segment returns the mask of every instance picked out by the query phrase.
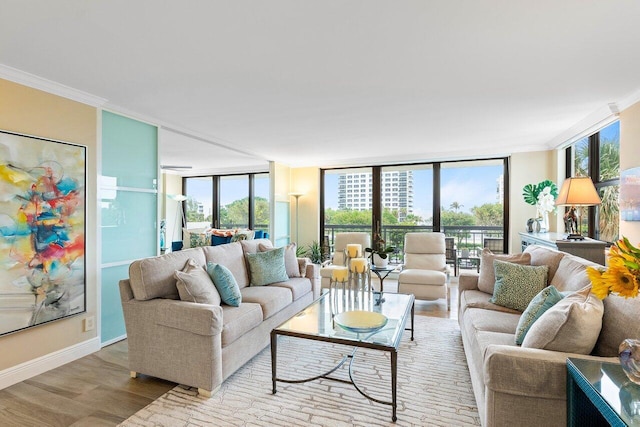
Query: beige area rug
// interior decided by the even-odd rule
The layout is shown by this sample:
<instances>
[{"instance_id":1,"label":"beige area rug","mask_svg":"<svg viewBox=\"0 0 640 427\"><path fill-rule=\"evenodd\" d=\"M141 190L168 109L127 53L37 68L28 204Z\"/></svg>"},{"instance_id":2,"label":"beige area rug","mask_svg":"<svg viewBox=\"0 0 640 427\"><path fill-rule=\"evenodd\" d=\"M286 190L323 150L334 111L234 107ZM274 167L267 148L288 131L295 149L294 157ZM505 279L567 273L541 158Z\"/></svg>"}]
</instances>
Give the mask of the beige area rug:
<instances>
[{"instance_id":1,"label":"beige area rug","mask_svg":"<svg viewBox=\"0 0 640 427\"><path fill-rule=\"evenodd\" d=\"M198 398L194 390L178 386L126 420L121 426L368 426L476 426L480 424L458 326L455 320L416 316L415 342L410 341L410 331L405 331L398 355L398 421L391 423L391 406L372 402L358 393L352 385L324 379L300 384L278 383L277 394L271 394L271 372L270 351L268 347L224 382L219 392L210 399ZM352 349L348 347L281 336L278 342L278 377L296 379L315 376L327 371ZM354 376L358 385L375 398L390 402L390 357L388 353L359 348L354 361ZM348 362L332 376L348 379Z\"/></svg>"}]
</instances>

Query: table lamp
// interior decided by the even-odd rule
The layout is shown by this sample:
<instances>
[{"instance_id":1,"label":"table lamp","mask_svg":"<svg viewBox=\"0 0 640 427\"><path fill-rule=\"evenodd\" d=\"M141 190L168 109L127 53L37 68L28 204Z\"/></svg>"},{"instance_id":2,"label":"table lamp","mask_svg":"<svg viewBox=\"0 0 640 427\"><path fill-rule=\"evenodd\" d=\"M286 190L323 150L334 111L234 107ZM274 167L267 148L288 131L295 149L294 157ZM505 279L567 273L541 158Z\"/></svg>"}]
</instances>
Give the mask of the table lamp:
<instances>
[{"instance_id":1,"label":"table lamp","mask_svg":"<svg viewBox=\"0 0 640 427\"><path fill-rule=\"evenodd\" d=\"M601 204L601 200L593 183L590 177L585 176L567 178L564 182L561 188L558 196L555 202L557 206L567 206L577 207L592 206ZM578 228L577 233L568 235L566 239L573 240L584 240L584 237L580 234L582 223L582 216L580 210L577 210L578 214Z\"/></svg>"}]
</instances>

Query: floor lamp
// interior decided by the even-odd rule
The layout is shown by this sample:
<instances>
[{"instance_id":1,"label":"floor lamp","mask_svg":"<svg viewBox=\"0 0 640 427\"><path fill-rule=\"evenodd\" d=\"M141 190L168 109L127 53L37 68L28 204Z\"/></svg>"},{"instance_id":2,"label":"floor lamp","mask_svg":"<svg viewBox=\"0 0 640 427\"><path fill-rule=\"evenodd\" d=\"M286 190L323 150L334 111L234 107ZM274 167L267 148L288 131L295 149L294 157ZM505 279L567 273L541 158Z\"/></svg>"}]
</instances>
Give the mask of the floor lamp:
<instances>
[{"instance_id":1,"label":"floor lamp","mask_svg":"<svg viewBox=\"0 0 640 427\"><path fill-rule=\"evenodd\" d=\"M579 207L592 206L601 204L601 200L591 178L586 176L567 178L564 182L558 196L555 202L557 206L568 206ZM572 240L582 240L585 238L581 235L582 217L581 211L577 209L578 215L578 225L577 234L568 234L567 239Z\"/></svg>"},{"instance_id":2,"label":"floor lamp","mask_svg":"<svg viewBox=\"0 0 640 427\"><path fill-rule=\"evenodd\" d=\"M175 233L176 229L181 230L184 224L186 227L186 223L183 206L183 202L188 198L184 195L171 195L170 198L178 203L176 210L176 216L171 235L172 243L171 242L172 252L181 250L183 246L182 237L178 240L173 240ZM178 223L181 219L180 225L178 228ZM183 236L181 232L180 237Z\"/></svg>"},{"instance_id":3,"label":"floor lamp","mask_svg":"<svg viewBox=\"0 0 640 427\"><path fill-rule=\"evenodd\" d=\"M289 193L289 196L295 197L296 201L295 209L295 213L296 219L295 218L296 224L296 243L299 244L299 219L298 215L299 209L299 198L304 195L304 193L294 192L293 193Z\"/></svg>"}]
</instances>

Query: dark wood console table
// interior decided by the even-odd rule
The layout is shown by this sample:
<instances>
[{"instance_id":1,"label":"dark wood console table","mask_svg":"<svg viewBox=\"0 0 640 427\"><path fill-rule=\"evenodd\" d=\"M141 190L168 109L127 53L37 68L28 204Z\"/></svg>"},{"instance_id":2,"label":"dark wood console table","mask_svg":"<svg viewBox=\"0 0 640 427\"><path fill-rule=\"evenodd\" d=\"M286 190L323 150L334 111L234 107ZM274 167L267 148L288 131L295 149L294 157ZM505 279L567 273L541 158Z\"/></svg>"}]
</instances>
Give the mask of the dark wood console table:
<instances>
[{"instance_id":1,"label":"dark wood console table","mask_svg":"<svg viewBox=\"0 0 640 427\"><path fill-rule=\"evenodd\" d=\"M605 265L605 253L606 243L602 241L586 238L583 240L566 240L566 233L545 232L535 233L519 232L523 252L528 245L535 244L548 247L572 254L602 265Z\"/></svg>"}]
</instances>

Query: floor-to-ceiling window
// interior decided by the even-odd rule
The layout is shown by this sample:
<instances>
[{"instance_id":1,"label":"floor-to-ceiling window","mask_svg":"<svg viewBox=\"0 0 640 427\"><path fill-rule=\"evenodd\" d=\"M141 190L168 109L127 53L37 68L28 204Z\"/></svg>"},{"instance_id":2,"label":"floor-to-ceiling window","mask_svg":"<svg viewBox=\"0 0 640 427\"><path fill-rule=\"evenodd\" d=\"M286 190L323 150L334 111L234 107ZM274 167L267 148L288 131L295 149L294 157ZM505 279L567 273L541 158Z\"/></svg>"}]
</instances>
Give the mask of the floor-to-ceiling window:
<instances>
[{"instance_id":1,"label":"floor-to-ceiling window","mask_svg":"<svg viewBox=\"0 0 640 427\"><path fill-rule=\"evenodd\" d=\"M618 201L619 191L619 165L620 131L619 122L616 121L589 136L580 139L567 148L567 177L574 176L591 176L602 202L598 207L581 208L582 218L581 222L582 226L581 233L600 240L612 242L618 239L619 231L619 205Z\"/></svg>"},{"instance_id":2,"label":"floor-to-ceiling window","mask_svg":"<svg viewBox=\"0 0 640 427\"><path fill-rule=\"evenodd\" d=\"M372 237L380 236L386 244L399 248L394 258L399 259L406 231L443 231L449 237L454 237L460 246L476 250L481 247L486 238L503 239L504 243L503 250L507 251L508 238L505 227L508 212L505 208L506 183L508 179L506 158L458 162L442 162L419 164L336 169L323 169L321 224L323 235L329 242L330 249L336 233L346 231L366 231L372 233Z\"/></svg>"},{"instance_id":3,"label":"floor-to-ceiling window","mask_svg":"<svg viewBox=\"0 0 640 427\"><path fill-rule=\"evenodd\" d=\"M187 178L185 209L185 215L186 225L188 229L197 228L204 228L212 225L213 213L213 177L210 176L206 177L201 177ZM179 224L181 220L179 217L176 223ZM181 211L178 208L178 213ZM176 236L171 236L172 239Z\"/></svg>"},{"instance_id":4,"label":"floor-to-ceiling window","mask_svg":"<svg viewBox=\"0 0 640 427\"><path fill-rule=\"evenodd\" d=\"M454 237L458 250L467 249L473 254L478 254L479 250L485 246L485 239L499 239L504 237L504 166L502 158L496 160L485 160L441 163L440 172L440 198L441 202L440 221L440 230L445 232L447 236Z\"/></svg>"},{"instance_id":5,"label":"floor-to-ceiling window","mask_svg":"<svg viewBox=\"0 0 640 427\"><path fill-rule=\"evenodd\" d=\"M220 219L218 228L228 229L243 228L249 228L249 179L248 175L220 176L219 193L220 193L219 202L220 210L219 217Z\"/></svg>"},{"instance_id":6,"label":"floor-to-ceiling window","mask_svg":"<svg viewBox=\"0 0 640 427\"><path fill-rule=\"evenodd\" d=\"M358 231L371 232L372 226L372 208L373 195L372 168L366 167L364 168L355 168L327 170L323 174L323 202L324 206L323 215L325 235L328 236L330 246L337 232Z\"/></svg>"},{"instance_id":7,"label":"floor-to-ceiling window","mask_svg":"<svg viewBox=\"0 0 640 427\"><path fill-rule=\"evenodd\" d=\"M254 174L192 177L183 178L183 186L186 199L184 203L187 228L202 228L209 227L225 229L247 228L263 230L267 231L269 226L269 193L270 179L268 173Z\"/></svg>"},{"instance_id":8,"label":"floor-to-ceiling window","mask_svg":"<svg viewBox=\"0 0 640 427\"><path fill-rule=\"evenodd\" d=\"M270 222L269 208L270 204L270 180L268 172L263 174L258 174L254 175L253 199L254 203L252 211L253 215L253 228L259 230L268 231Z\"/></svg>"},{"instance_id":9,"label":"floor-to-ceiling window","mask_svg":"<svg viewBox=\"0 0 640 427\"><path fill-rule=\"evenodd\" d=\"M374 225L376 233L383 240L385 245L400 248L404 245L404 235L410 231L431 231L433 226L433 165L391 166L382 167L380 173L380 209L379 218ZM391 255L391 261L400 260L400 250Z\"/></svg>"}]
</instances>

